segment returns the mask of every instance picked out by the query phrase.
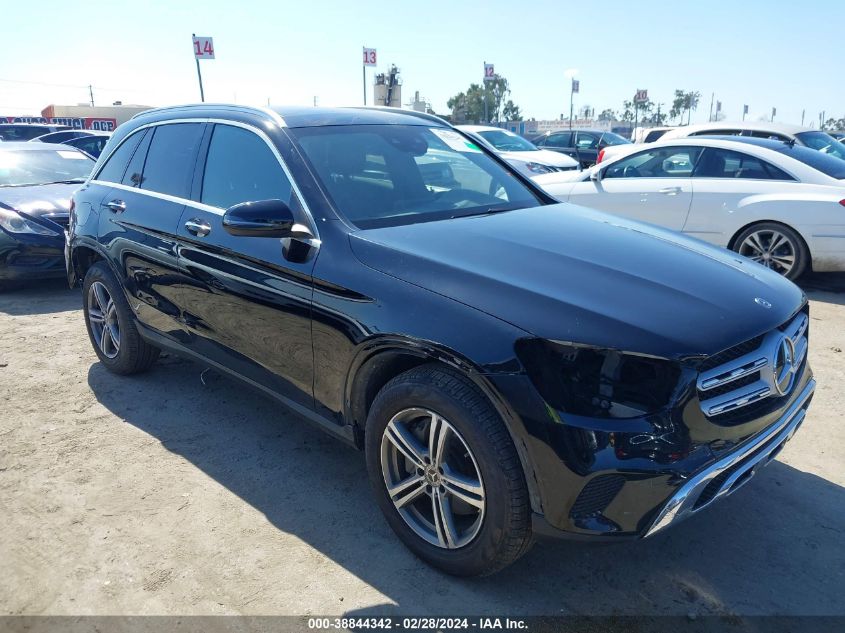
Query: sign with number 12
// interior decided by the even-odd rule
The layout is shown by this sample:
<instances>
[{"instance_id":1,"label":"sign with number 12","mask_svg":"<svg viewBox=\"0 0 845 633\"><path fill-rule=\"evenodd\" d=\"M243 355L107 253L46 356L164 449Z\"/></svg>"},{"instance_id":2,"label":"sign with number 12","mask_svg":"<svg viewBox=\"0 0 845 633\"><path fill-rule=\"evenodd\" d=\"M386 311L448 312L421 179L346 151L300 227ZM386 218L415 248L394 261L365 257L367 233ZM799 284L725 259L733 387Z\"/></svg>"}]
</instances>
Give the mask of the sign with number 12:
<instances>
[{"instance_id":1,"label":"sign with number 12","mask_svg":"<svg viewBox=\"0 0 845 633\"><path fill-rule=\"evenodd\" d=\"M193 36L194 55L198 59L215 59L213 42L213 38L207 37Z\"/></svg>"}]
</instances>

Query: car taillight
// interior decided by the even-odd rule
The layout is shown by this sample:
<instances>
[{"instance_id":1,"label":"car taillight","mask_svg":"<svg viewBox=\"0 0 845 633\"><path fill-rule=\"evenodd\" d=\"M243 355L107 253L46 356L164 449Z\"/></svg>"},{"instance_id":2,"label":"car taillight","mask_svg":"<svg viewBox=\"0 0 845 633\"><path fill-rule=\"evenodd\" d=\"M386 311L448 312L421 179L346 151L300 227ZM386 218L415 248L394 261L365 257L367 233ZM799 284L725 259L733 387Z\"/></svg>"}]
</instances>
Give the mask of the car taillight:
<instances>
[{"instance_id":1,"label":"car taillight","mask_svg":"<svg viewBox=\"0 0 845 633\"><path fill-rule=\"evenodd\" d=\"M845 199L841 200L839 202L840 205L845 206Z\"/></svg>"},{"instance_id":2,"label":"car taillight","mask_svg":"<svg viewBox=\"0 0 845 633\"><path fill-rule=\"evenodd\" d=\"M598 163L602 162L605 153L605 149L602 149L598 154L596 163L598 164Z\"/></svg>"}]
</instances>

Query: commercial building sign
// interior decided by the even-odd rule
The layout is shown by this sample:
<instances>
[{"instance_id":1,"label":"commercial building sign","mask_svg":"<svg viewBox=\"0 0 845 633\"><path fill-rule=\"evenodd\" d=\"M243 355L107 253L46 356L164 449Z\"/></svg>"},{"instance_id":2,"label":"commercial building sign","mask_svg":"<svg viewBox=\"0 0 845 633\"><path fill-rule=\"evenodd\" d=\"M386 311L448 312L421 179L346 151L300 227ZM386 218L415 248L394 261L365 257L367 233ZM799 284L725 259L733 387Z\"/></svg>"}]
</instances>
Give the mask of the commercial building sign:
<instances>
[{"instance_id":1,"label":"commercial building sign","mask_svg":"<svg viewBox=\"0 0 845 633\"><path fill-rule=\"evenodd\" d=\"M4 116L0 115L0 123L27 123L50 124L68 126L75 129L81 129L111 132L117 127L117 120L114 118L92 117L54 117L32 116Z\"/></svg>"}]
</instances>

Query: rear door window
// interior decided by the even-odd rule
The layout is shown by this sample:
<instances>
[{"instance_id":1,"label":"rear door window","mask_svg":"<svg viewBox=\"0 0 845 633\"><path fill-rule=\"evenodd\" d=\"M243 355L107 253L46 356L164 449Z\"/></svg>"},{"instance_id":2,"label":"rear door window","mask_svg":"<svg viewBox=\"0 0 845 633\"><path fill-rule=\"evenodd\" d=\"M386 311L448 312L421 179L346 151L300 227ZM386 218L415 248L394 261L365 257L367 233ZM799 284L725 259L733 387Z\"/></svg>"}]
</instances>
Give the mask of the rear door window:
<instances>
[{"instance_id":1,"label":"rear door window","mask_svg":"<svg viewBox=\"0 0 845 633\"><path fill-rule=\"evenodd\" d=\"M160 124L155 128L144 166L141 189L149 190L182 198L188 198L191 178L194 172L197 152L202 136L203 124L197 123Z\"/></svg>"},{"instance_id":2,"label":"rear door window","mask_svg":"<svg viewBox=\"0 0 845 633\"><path fill-rule=\"evenodd\" d=\"M148 129L143 131L144 135L129 163L122 180L122 184L135 187L140 187L142 180L142 174L148 150L153 134L153 129Z\"/></svg>"},{"instance_id":3,"label":"rear door window","mask_svg":"<svg viewBox=\"0 0 845 633\"><path fill-rule=\"evenodd\" d=\"M139 143L145 134L147 130L142 130L131 135L120 144L117 149L112 152L96 177L97 180L108 182L119 183L122 179L129 163Z\"/></svg>"},{"instance_id":4,"label":"rear door window","mask_svg":"<svg viewBox=\"0 0 845 633\"><path fill-rule=\"evenodd\" d=\"M695 170L694 176L698 178L730 178L772 180L794 180L793 178L778 168L758 158L739 152L718 148L706 148Z\"/></svg>"}]
</instances>

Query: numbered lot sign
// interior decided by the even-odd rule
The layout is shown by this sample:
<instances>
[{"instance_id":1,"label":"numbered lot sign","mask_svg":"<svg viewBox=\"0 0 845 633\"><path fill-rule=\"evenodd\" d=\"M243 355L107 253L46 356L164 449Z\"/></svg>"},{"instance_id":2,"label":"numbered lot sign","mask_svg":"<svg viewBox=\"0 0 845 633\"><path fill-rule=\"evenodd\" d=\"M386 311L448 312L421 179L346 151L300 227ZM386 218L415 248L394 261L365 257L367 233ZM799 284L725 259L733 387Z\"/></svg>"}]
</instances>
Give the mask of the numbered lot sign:
<instances>
[{"instance_id":1,"label":"numbered lot sign","mask_svg":"<svg viewBox=\"0 0 845 633\"><path fill-rule=\"evenodd\" d=\"M484 66L484 81L492 81L496 79L496 77L493 64L489 64L485 63Z\"/></svg>"},{"instance_id":2,"label":"numbered lot sign","mask_svg":"<svg viewBox=\"0 0 845 633\"><path fill-rule=\"evenodd\" d=\"M214 51L213 38L207 37L193 36L193 44L195 57L198 59L214 59L215 57Z\"/></svg>"},{"instance_id":3,"label":"numbered lot sign","mask_svg":"<svg viewBox=\"0 0 845 633\"><path fill-rule=\"evenodd\" d=\"M377 66L377 53L376 49L372 48L363 48L363 66Z\"/></svg>"}]
</instances>

